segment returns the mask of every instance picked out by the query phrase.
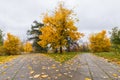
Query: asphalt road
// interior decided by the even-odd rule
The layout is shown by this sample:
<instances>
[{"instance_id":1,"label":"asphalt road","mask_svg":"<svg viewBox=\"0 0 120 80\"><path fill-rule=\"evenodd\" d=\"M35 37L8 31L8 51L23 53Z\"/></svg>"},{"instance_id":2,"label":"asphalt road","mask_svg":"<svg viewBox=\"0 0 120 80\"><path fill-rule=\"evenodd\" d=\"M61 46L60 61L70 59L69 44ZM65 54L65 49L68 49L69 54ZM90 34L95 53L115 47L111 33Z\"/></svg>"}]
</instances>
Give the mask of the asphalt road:
<instances>
[{"instance_id":1,"label":"asphalt road","mask_svg":"<svg viewBox=\"0 0 120 80\"><path fill-rule=\"evenodd\" d=\"M36 54L22 55L20 56L16 59L10 62L0 65L0 80L120 80L120 67L114 64L108 62L104 59L99 57L97 57L91 54L87 53L85 54L81 54L66 62L62 64L58 62L53 59L46 56L42 54Z\"/></svg>"}]
</instances>

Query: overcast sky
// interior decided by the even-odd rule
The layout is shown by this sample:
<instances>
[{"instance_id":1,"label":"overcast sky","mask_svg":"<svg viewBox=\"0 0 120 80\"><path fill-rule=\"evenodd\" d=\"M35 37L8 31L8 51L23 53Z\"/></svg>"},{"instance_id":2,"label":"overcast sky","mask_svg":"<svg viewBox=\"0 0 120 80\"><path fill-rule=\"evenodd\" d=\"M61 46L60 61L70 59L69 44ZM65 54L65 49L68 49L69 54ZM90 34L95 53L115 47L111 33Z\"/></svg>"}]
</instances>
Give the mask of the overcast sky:
<instances>
[{"instance_id":1,"label":"overcast sky","mask_svg":"<svg viewBox=\"0 0 120 80\"><path fill-rule=\"evenodd\" d=\"M57 5L60 0L0 0L0 30L1 28L4 32L5 33L9 32L20 37L23 41L24 38L26 38L26 32L29 28L30 30L31 25L35 19L41 22L41 15L42 13L46 13L48 11L53 11L54 9ZM79 20L80 20L77 24L79 31L84 33L87 34L94 32L100 31L104 29L108 30L108 31L112 29L112 28L116 26L120 27L120 0L61 0L64 1L66 6L70 9L73 9L74 7L74 12L76 13Z\"/></svg>"}]
</instances>

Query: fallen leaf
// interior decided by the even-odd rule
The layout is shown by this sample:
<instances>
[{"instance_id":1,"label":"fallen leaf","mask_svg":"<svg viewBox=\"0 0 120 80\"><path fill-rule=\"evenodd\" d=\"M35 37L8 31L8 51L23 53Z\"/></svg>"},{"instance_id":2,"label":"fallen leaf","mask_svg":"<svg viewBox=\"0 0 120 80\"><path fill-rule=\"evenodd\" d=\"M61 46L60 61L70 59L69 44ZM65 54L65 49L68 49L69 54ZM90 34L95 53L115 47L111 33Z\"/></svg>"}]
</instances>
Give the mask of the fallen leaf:
<instances>
[{"instance_id":1,"label":"fallen leaf","mask_svg":"<svg viewBox=\"0 0 120 80\"><path fill-rule=\"evenodd\" d=\"M40 76L43 78L49 77L47 76L49 75L44 75L46 74Z\"/></svg>"},{"instance_id":2,"label":"fallen leaf","mask_svg":"<svg viewBox=\"0 0 120 80\"><path fill-rule=\"evenodd\" d=\"M51 77L46 78L49 80L51 80Z\"/></svg>"},{"instance_id":3,"label":"fallen leaf","mask_svg":"<svg viewBox=\"0 0 120 80\"><path fill-rule=\"evenodd\" d=\"M58 76L62 76L62 74L58 74Z\"/></svg>"},{"instance_id":4,"label":"fallen leaf","mask_svg":"<svg viewBox=\"0 0 120 80\"><path fill-rule=\"evenodd\" d=\"M58 72L60 70L55 70Z\"/></svg>"},{"instance_id":5,"label":"fallen leaf","mask_svg":"<svg viewBox=\"0 0 120 80\"><path fill-rule=\"evenodd\" d=\"M3 68L7 68L9 66L6 65L4 66L3 67Z\"/></svg>"},{"instance_id":6,"label":"fallen leaf","mask_svg":"<svg viewBox=\"0 0 120 80\"><path fill-rule=\"evenodd\" d=\"M34 77L30 76L29 79L30 77L30 79Z\"/></svg>"},{"instance_id":7,"label":"fallen leaf","mask_svg":"<svg viewBox=\"0 0 120 80\"><path fill-rule=\"evenodd\" d=\"M30 66L27 67L29 68L27 69L32 70L32 67Z\"/></svg>"},{"instance_id":8,"label":"fallen leaf","mask_svg":"<svg viewBox=\"0 0 120 80\"><path fill-rule=\"evenodd\" d=\"M41 74L45 74L43 71Z\"/></svg>"},{"instance_id":9,"label":"fallen leaf","mask_svg":"<svg viewBox=\"0 0 120 80\"><path fill-rule=\"evenodd\" d=\"M67 72L70 73L72 72Z\"/></svg>"},{"instance_id":10,"label":"fallen leaf","mask_svg":"<svg viewBox=\"0 0 120 80\"><path fill-rule=\"evenodd\" d=\"M118 75L117 74L113 74L114 77L118 77Z\"/></svg>"},{"instance_id":11,"label":"fallen leaf","mask_svg":"<svg viewBox=\"0 0 120 80\"><path fill-rule=\"evenodd\" d=\"M26 76L22 75L21 74L21 78L24 78Z\"/></svg>"},{"instance_id":12,"label":"fallen leaf","mask_svg":"<svg viewBox=\"0 0 120 80\"><path fill-rule=\"evenodd\" d=\"M89 78L85 78L85 80L92 80Z\"/></svg>"},{"instance_id":13,"label":"fallen leaf","mask_svg":"<svg viewBox=\"0 0 120 80\"><path fill-rule=\"evenodd\" d=\"M105 78L107 78L107 76L102 77Z\"/></svg>"},{"instance_id":14,"label":"fallen leaf","mask_svg":"<svg viewBox=\"0 0 120 80\"><path fill-rule=\"evenodd\" d=\"M64 75L67 75L67 73L64 73Z\"/></svg>"},{"instance_id":15,"label":"fallen leaf","mask_svg":"<svg viewBox=\"0 0 120 80\"><path fill-rule=\"evenodd\" d=\"M117 71L120 72L120 70Z\"/></svg>"},{"instance_id":16,"label":"fallen leaf","mask_svg":"<svg viewBox=\"0 0 120 80\"><path fill-rule=\"evenodd\" d=\"M6 73L7 72L2 72L2 75L5 75Z\"/></svg>"},{"instance_id":17,"label":"fallen leaf","mask_svg":"<svg viewBox=\"0 0 120 80\"><path fill-rule=\"evenodd\" d=\"M74 77L71 75L69 75L69 77Z\"/></svg>"},{"instance_id":18,"label":"fallen leaf","mask_svg":"<svg viewBox=\"0 0 120 80\"><path fill-rule=\"evenodd\" d=\"M50 69L50 67L47 68Z\"/></svg>"},{"instance_id":19,"label":"fallen leaf","mask_svg":"<svg viewBox=\"0 0 120 80\"><path fill-rule=\"evenodd\" d=\"M37 74L33 77L35 78L39 78L40 76L40 74Z\"/></svg>"},{"instance_id":20,"label":"fallen leaf","mask_svg":"<svg viewBox=\"0 0 120 80\"><path fill-rule=\"evenodd\" d=\"M54 64L50 67L53 69L57 68L56 67L56 65Z\"/></svg>"},{"instance_id":21,"label":"fallen leaf","mask_svg":"<svg viewBox=\"0 0 120 80\"><path fill-rule=\"evenodd\" d=\"M61 62L59 65L62 66Z\"/></svg>"},{"instance_id":22,"label":"fallen leaf","mask_svg":"<svg viewBox=\"0 0 120 80\"><path fill-rule=\"evenodd\" d=\"M46 69L46 67L44 66L42 66L42 69Z\"/></svg>"},{"instance_id":23,"label":"fallen leaf","mask_svg":"<svg viewBox=\"0 0 120 80\"><path fill-rule=\"evenodd\" d=\"M30 74L33 74L34 72L35 71L31 71Z\"/></svg>"},{"instance_id":24,"label":"fallen leaf","mask_svg":"<svg viewBox=\"0 0 120 80\"><path fill-rule=\"evenodd\" d=\"M58 77L55 77L56 80Z\"/></svg>"},{"instance_id":25,"label":"fallen leaf","mask_svg":"<svg viewBox=\"0 0 120 80\"><path fill-rule=\"evenodd\" d=\"M55 69L57 67L53 66L52 65L52 69Z\"/></svg>"},{"instance_id":26,"label":"fallen leaf","mask_svg":"<svg viewBox=\"0 0 120 80\"><path fill-rule=\"evenodd\" d=\"M7 79L10 79L10 77L7 77Z\"/></svg>"},{"instance_id":27,"label":"fallen leaf","mask_svg":"<svg viewBox=\"0 0 120 80\"><path fill-rule=\"evenodd\" d=\"M56 66L54 63L52 66Z\"/></svg>"}]
</instances>

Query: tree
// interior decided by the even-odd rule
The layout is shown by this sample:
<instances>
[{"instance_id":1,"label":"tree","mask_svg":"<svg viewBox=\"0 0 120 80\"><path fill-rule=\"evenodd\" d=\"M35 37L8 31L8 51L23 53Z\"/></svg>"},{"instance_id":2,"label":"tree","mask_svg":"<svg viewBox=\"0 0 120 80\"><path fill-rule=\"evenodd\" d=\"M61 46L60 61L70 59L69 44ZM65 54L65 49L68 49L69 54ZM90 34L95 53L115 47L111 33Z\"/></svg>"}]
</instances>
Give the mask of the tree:
<instances>
[{"instance_id":1,"label":"tree","mask_svg":"<svg viewBox=\"0 0 120 80\"><path fill-rule=\"evenodd\" d=\"M9 33L7 33L7 39L4 41L4 45L3 46L5 50L5 53L9 55L19 54L20 52L20 39L17 37Z\"/></svg>"},{"instance_id":2,"label":"tree","mask_svg":"<svg viewBox=\"0 0 120 80\"><path fill-rule=\"evenodd\" d=\"M110 51L110 47L111 45L110 40L106 35L106 31L104 30L100 32L95 34L91 34L89 38L90 44L91 45L89 45L92 52L101 52Z\"/></svg>"},{"instance_id":3,"label":"tree","mask_svg":"<svg viewBox=\"0 0 120 80\"><path fill-rule=\"evenodd\" d=\"M30 42L26 42L23 46L24 52L31 52L32 50L32 44Z\"/></svg>"},{"instance_id":4,"label":"tree","mask_svg":"<svg viewBox=\"0 0 120 80\"><path fill-rule=\"evenodd\" d=\"M1 29L0 30L0 55L4 55L4 54L3 51L4 53L3 42L3 33Z\"/></svg>"},{"instance_id":5,"label":"tree","mask_svg":"<svg viewBox=\"0 0 120 80\"><path fill-rule=\"evenodd\" d=\"M118 51L120 54L120 29L118 27L114 27L110 33L111 35L110 39L111 39L112 44L112 48L115 49L116 54Z\"/></svg>"},{"instance_id":6,"label":"tree","mask_svg":"<svg viewBox=\"0 0 120 80\"><path fill-rule=\"evenodd\" d=\"M3 34L1 28L0 30L0 46L4 45L3 44Z\"/></svg>"},{"instance_id":7,"label":"tree","mask_svg":"<svg viewBox=\"0 0 120 80\"><path fill-rule=\"evenodd\" d=\"M83 34L78 32L77 29L77 27L73 24L78 20L74 18L73 19L74 14L73 11L66 8L65 8L63 4L60 4L51 15L49 15L46 13L43 19L43 23L45 24L44 27L43 26L40 30L42 33L43 34L39 36L39 40L40 39L42 40L37 43L43 47L49 46L48 45L54 49L60 48L59 49L61 54L62 52L62 48L68 46L68 40L67 42L68 37L73 41L77 41L79 39L83 36Z\"/></svg>"},{"instance_id":8,"label":"tree","mask_svg":"<svg viewBox=\"0 0 120 80\"><path fill-rule=\"evenodd\" d=\"M89 52L89 46L88 42L82 42L80 45L79 49L81 50L79 51L85 52Z\"/></svg>"},{"instance_id":9,"label":"tree","mask_svg":"<svg viewBox=\"0 0 120 80\"><path fill-rule=\"evenodd\" d=\"M33 40L33 44L32 45L35 51L38 52L42 52L47 51L47 48L44 48L40 46L37 42L40 41L39 36L40 35L42 34L41 31L38 30L44 26L45 25L36 21L32 22L35 24L31 26L31 30L29 30L28 29L27 34L31 36L28 38L29 41Z\"/></svg>"}]
</instances>

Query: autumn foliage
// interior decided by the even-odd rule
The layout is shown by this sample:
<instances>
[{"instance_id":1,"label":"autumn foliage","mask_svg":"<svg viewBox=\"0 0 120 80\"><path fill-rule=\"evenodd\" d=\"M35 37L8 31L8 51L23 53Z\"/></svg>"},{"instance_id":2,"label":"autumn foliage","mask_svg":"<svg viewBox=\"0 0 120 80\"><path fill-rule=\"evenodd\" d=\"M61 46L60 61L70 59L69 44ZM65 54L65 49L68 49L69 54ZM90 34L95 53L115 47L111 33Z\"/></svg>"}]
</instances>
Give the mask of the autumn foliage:
<instances>
[{"instance_id":1,"label":"autumn foliage","mask_svg":"<svg viewBox=\"0 0 120 80\"><path fill-rule=\"evenodd\" d=\"M5 50L5 53L9 55L19 54L20 52L20 43L21 43L19 38L9 33L7 34L7 38L4 42L3 46Z\"/></svg>"},{"instance_id":2,"label":"autumn foliage","mask_svg":"<svg viewBox=\"0 0 120 80\"><path fill-rule=\"evenodd\" d=\"M90 44L89 46L92 52L103 52L110 51L110 47L111 45L110 40L106 35L106 31L104 30L100 32L95 34L91 34L89 38Z\"/></svg>"},{"instance_id":3,"label":"autumn foliage","mask_svg":"<svg viewBox=\"0 0 120 80\"><path fill-rule=\"evenodd\" d=\"M26 52L31 52L32 50L32 44L30 42L26 42L23 47L25 53Z\"/></svg>"},{"instance_id":4,"label":"autumn foliage","mask_svg":"<svg viewBox=\"0 0 120 80\"><path fill-rule=\"evenodd\" d=\"M67 44L68 46L67 41L68 36L72 41L76 41L82 37L83 35L83 34L77 31L77 27L74 25L77 20L73 18L74 14L73 16L73 11L65 8L63 4L60 4L58 8L56 8L54 12L50 15L49 15L46 13L43 19L43 22L45 26L40 29L40 30L42 33L43 34L38 37L42 40L37 43L43 47L49 46L48 45L54 49L59 48L61 54L62 52L62 48L67 46Z\"/></svg>"}]
</instances>

